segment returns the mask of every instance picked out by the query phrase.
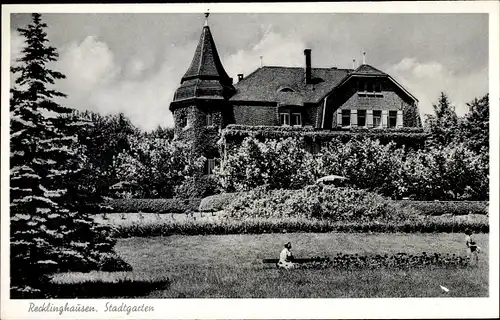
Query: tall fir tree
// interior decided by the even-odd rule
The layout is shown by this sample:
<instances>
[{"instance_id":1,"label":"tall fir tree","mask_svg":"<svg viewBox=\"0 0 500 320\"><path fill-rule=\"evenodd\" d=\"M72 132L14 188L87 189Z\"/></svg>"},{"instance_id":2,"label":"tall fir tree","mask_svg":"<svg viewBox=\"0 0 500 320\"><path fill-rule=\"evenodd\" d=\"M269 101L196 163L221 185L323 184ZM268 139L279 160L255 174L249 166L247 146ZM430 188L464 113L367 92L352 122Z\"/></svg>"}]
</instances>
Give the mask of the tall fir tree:
<instances>
[{"instance_id":1,"label":"tall fir tree","mask_svg":"<svg viewBox=\"0 0 500 320\"><path fill-rule=\"evenodd\" d=\"M66 97L63 93L51 88L55 81L66 77L61 73L50 69L49 64L57 60L58 54L55 47L49 46L45 29L47 25L42 22L40 14L34 13L30 24L25 28L19 28L18 32L25 37L25 46L20 57L11 71L16 77L11 93L10 109L11 115L10 197L11 277L11 297L46 297L48 293L43 291L53 273L74 270L85 271L107 268L111 265L128 269L129 267L118 259L113 252L114 240L110 237L111 227L96 224L90 216L80 210L81 189L75 181L81 177L85 156L76 136L77 127L84 124L77 118L68 116L73 110L62 106L57 101L57 97Z\"/></svg>"},{"instance_id":2,"label":"tall fir tree","mask_svg":"<svg viewBox=\"0 0 500 320\"><path fill-rule=\"evenodd\" d=\"M473 151L482 153L487 157L489 154L489 94L487 94L480 98L476 98L467 104L469 110L461 124L462 135L464 136L467 146Z\"/></svg>"},{"instance_id":3,"label":"tall fir tree","mask_svg":"<svg viewBox=\"0 0 500 320\"><path fill-rule=\"evenodd\" d=\"M456 140L458 132L458 124L459 120L454 107L450 102L447 95L442 92L438 101L438 103L433 105L435 115L427 115L426 122L426 129L431 134L429 142L435 146L446 146Z\"/></svg>"}]
</instances>

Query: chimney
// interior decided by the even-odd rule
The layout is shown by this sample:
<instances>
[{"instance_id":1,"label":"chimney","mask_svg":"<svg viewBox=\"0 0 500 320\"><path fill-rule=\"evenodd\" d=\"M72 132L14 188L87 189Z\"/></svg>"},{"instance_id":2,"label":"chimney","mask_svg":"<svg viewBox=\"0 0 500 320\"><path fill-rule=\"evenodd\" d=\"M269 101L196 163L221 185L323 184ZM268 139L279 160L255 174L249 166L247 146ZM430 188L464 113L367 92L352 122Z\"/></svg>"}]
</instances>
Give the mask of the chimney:
<instances>
[{"instance_id":1,"label":"chimney","mask_svg":"<svg viewBox=\"0 0 500 320\"><path fill-rule=\"evenodd\" d=\"M306 49L304 50L305 60L305 80L306 84L312 83L311 82L311 77L312 79L311 72L311 49Z\"/></svg>"},{"instance_id":2,"label":"chimney","mask_svg":"<svg viewBox=\"0 0 500 320\"><path fill-rule=\"evenodd\" d=\"M241 73L236 75L238 76L238 81L241 81L243 78L243 74Z\"/></svg>"},{"instance_id":3,"label":"chimney","mask_svg":"<svg viewBox=\"0 0 500 320\"><path fill-rule=\"evenodd\" d=\"M366 63L366 52L363 52L363 65L367 64Z\"/></svg>"}]
</instances>

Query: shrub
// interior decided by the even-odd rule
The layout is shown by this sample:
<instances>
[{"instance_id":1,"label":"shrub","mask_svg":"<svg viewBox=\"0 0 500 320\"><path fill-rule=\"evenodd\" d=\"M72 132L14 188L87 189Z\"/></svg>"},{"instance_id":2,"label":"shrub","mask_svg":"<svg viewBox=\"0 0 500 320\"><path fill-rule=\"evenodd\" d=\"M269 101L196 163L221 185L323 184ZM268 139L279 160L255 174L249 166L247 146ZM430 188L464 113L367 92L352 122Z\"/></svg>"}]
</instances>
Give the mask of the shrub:
<instances>
[{"instance_id":1,"label":"shrub","mask_svg":"<svg viewBox=\"0 0 500 320\"><path fill-rule=\"evenodd\" d=\"M407 207L411 207L420 212L420 214L436 216L441 215L447 214L456 215L465 215L474 214L483 215L488 214L488 201L416 201L404 200L402 201L398 201L402 206Z\"/></svg>"},{"instance_id":2,"label":"shrub","mask_svg":"<svg viewBox=\"0 0 500 320\"><path fill-rule=\"evenodd\" d=\"M467 228L476 233L489 233L488 221L480 220L476 221L443 219L421 219L396 222L340 222L307 218L303 217L298 218L249 218L242 219L230 218L226 219L169 221L163 220L156 223L138 223L124 224L118 227L116 237L122 238L135 237L169 236L174 234L183 235L210 235L245 234L281 233L285 230L290 233L299 232L323 233L330 232L363 233L373 232L380 233L392 233L396 232L411 233L463 233Z\"/></svg>"},{"instance_id":3,"label":"shrub","mask_svg":"<svg viewBox=\"0 0 500 320\"><path fill-rule=\"evenodd\" d=\"M216 194L219 192L218 181L214 176L210 175L205 175L203 176L189 177L185 180L179 185L175 187L174 192L176 198L188 199L197 198L202 198Z\"/></svg>"},{"instance_id":4,"label":"shrub","mask_svg":"<svg viewBox=\"0 0 500 320\"><path fill-rule=\"evenodd\" d=\"M112 212L116 212L133 213L137 212L160 213L183 213L197 210L200 203L201 199L108 199L105 204L108 206L112 207Z\"/></svg>"},{"instance_id":5,"label":"shrub","mask_svg":"<svg viewBox=\"0 0 500 320\"><path fill-rule=\"evenodd\" d=\"M199 212L214 212L224 210L229 204L237 195L236 193L223 193L221 194L213 195L202 199L199 208Z\"/></svg>"},{"instance_id":6,"label":"shrub","mask_svg":"<svg viewBox=\"0 0 500 320\"><path fill-rule=\"evenodd\" d=\"M350 188L338 188L331 186L322 186L313 185L300 190L265 190L265 188L258 188L246 193L241 193L227 206L226 210L229 216L238 218L255 217L267 218L300 217L323 219L334 221L356 222L383 221L400 221L411 218L415 212L412 208L403 209L400 205L374 193Z\"/></svg>"}]
</instances>

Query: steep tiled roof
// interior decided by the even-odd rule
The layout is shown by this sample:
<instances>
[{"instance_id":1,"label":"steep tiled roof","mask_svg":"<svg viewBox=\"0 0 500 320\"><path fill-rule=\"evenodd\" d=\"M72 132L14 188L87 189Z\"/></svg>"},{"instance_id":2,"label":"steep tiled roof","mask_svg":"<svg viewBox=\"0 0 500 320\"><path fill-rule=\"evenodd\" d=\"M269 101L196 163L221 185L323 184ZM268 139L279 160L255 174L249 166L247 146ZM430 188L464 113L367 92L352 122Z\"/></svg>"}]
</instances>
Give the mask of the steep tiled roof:
<instances>
[{"instance_id":1,"label":"steep tiled roof","mask_svg":"<svg viewBox=\"0 0 500 320\"><path fill-rule=\"evenodd\" d=\"M217 79L223 84L231 83L230 79L223 67L216 48L215 43L211 34L209 26L208 25L203 27L202 33L198 44L196 48L194 56L190 66L184 75L181 82L194 78Z\"/></svg>"},{"instance_id":2,"label":"steep tiled roof","mask_svg":"<svg viewBox=\"0 0 500 320\"><path fill-rule=\"evenodd\" d=\"M234 93L234 88L232 84L232 80L225 71L218 54L209 26L205 25L203 29L190 66L182 78L180 87L175 91L173 105L178 101L190 99L221 99L226 98ZM171 103L171 110L173 106Z\"/></svg>"},{"instance_id":3,"label":"steep tiled roof","mask_svg":"<svg viewBox=\"0 0 500 320\"><path fill-rule=\"evenodd\" d=\"M232 101L257 101L276 102L282 104L290 104L301 105L304 103L317 103L326 95L336 87L352 70L348 69L322 68L312 68L312 74L313 84L305 85L305 72L304 68L296 67L261 67L243 79L235 86L237 91L230 99ZM279 92L283 88L290 88L295 92Z\"/></svg>"}]
</instances>

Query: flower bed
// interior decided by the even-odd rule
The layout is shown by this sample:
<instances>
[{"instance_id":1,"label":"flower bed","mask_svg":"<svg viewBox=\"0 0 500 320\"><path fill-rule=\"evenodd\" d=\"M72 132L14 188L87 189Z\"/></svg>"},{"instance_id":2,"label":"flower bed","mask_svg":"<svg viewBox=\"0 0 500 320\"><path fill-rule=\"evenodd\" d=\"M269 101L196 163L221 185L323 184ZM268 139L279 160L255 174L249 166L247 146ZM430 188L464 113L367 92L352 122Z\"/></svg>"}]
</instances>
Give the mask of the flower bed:
<instances>
[{"instance_id":1,"label":"flower bed","mask_svg":"<svg viewBox=\"0 0 500 320\"><path fill-rule=\"evenodd\" d=\"M297 268L305 269L316 268L354 269L367 269L386 268L405 269L431 267L466 267L470 265L469 259L455 254L442 254L438 253L430 254L424 252L418 255L403 253L399 253L391 255L385 254L386 255L374 254L369 255L347 254L339 253L335 256L323 262L313 262L301 264L296 264Z\"/></svg>"}]
</instances>

